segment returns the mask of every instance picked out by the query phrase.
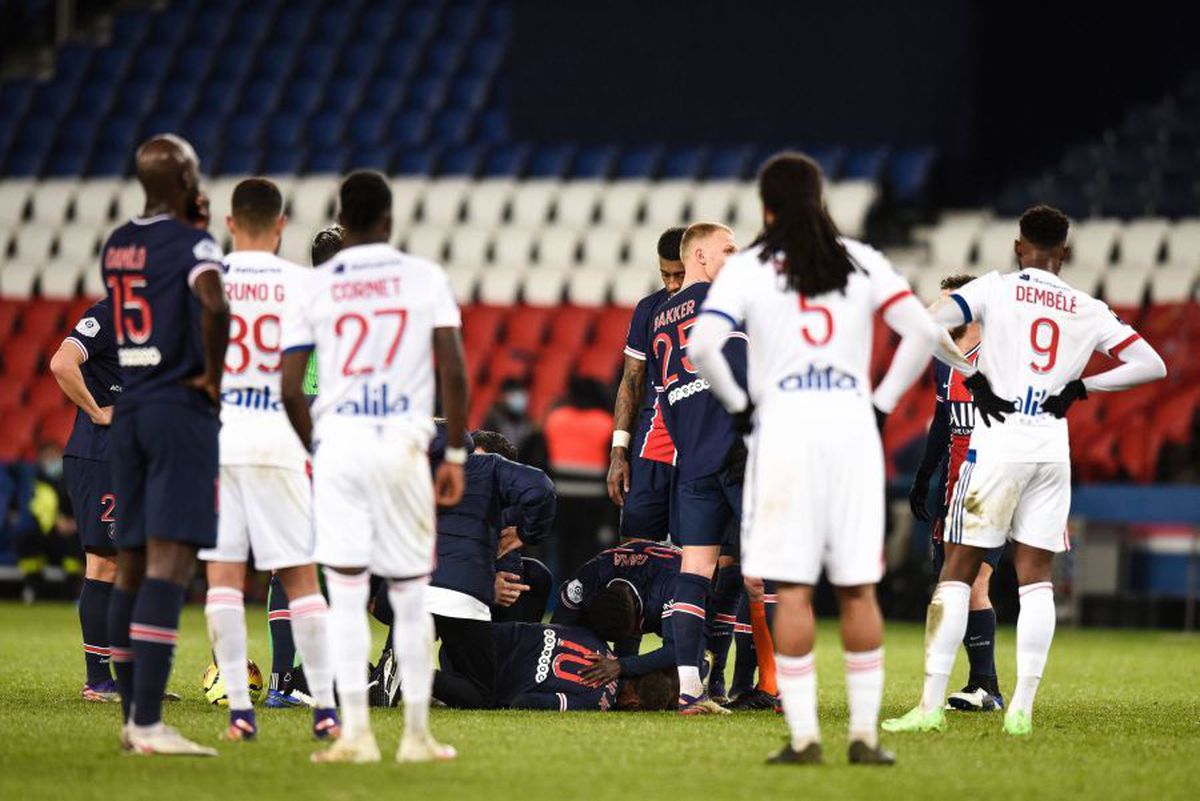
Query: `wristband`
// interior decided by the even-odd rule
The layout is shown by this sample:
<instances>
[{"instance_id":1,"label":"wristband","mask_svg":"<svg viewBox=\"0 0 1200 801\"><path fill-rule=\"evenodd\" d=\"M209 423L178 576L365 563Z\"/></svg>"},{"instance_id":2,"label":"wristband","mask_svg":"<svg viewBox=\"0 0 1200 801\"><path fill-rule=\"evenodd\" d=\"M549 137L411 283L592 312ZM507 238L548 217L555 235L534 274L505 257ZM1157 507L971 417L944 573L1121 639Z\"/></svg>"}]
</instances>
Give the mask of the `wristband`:
<instances>
[{"instance_id":1,"label":"wristband","mask_svg":"<svg viewBox=\"0 0 1200 801\"><path fill-rule=\"evenodd\" d=\"M632 437L628 431L620 430L614 430L612 437L612 447L617 448L623 448L628 449Z\"/></svg>"},{"instance_id":2,"label":"wristband","mask_svg":"<svg viewBox=\"0 0 1200 801\"><path fill-rule=\"evenodd\" d=\"M446 447L444 454L443 461L449 464L458 465L464 465L467 459L467 449L464 447Z\"/></svg>"}]
</instances>

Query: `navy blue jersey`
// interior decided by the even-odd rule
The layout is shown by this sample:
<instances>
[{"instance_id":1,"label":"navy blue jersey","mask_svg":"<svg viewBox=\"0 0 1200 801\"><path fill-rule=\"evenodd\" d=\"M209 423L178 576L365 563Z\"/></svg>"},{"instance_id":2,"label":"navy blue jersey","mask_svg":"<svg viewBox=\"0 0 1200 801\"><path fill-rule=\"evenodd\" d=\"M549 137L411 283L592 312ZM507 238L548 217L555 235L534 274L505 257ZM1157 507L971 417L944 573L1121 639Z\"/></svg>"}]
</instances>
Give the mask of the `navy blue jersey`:
<instances>
[{"instance_id":1,"label":"navy blue jersey","mask_svg":"<svg viewBox=\"0 0 1200 801\"><path fill-rule=\"evenodd\" d=\"M730 416L710 390L708 382L699 376L695 367L687 357L688 331L697 320L701 307L711 285L706 282L698 282L685 287L656 307L651 324L651 345L647 357L647 369L658 393L668 430L677 450L678 479L687 481L719 472L734 440ZM746 335L738 329L726 344L724 354L738 380L744 385L746 369Z\"/></svg>"},{"instance_id":2,"label":"navy blue jersey","mask_svg":"<svg viewBox=\"0 0 1200 801\"><path fill-rule=\"evenodd\" d=\"M610 649L594 634L584 627L533 623L497 623L492 626L497 661L496 684L496 698L498 706L542 709L607 711L615 705L617 690L616 681L599 687L590 687L579 673L589 665L594 654L611 655Z\"/></svg>"},{"instance_id":3,"label":"navy blue jersey","mask_svg":"<svg viewBox=\"0 0 1200 801\"><path fill-rule=\"evenodd\" d=\"M651 373L647 370L644 381L644 394L631 444L631 451L635 456L674 465L675 460L675 448L666 427L660 408L660 400ZM663 288L641 299L635 307L628 330L624 352L626 356L645 362L650 348L650 331L654 310L671 295Z\"/></svg>"},{"instance_id":4,"label":"navy blue jersey","mask_svg":"<svg viewBox=\"0 0 1200 801\"><path fill-rule=\"evenodd\" d=\"M624 581L632 587L642 604L642 633L663 634L663 616L673 602L675 583L680 571L681 551L674 546L644 540L628 542L620 546L603 551L581 566L560 588L560 608L568 612L582 610L592 598L615 581Z\"/></svg>"},{"instance_id":5,"label":"navy blue jersey","mask_svg":"<svg viewBox=\"0 0 1200 801\"><path fill-rule=\"evenodd\" d=\"M112 406L122 389L110 303L107 299L102 299L87 310L64 341L79 349L84 359L80 368L86 387L100 407ZM108 426L98 426L81 410L77 410L75 422L64 452L66 456L103 461L108 459Z\"/></svg>"},{"instance_id":6,"label":"navy blue jersey","mask_svg":"<svg viewBox=\"0 0 1200 801\"><path fill-rule=\"evenodd\" d=\"M222 251L210 235L165 214L145 219L135 218L112 233L102 249L103 274L112 310L123 388L120 400L122 406L153 402L198 403L201 394L185 386L183 382L204 372L201 326L201 306L191 289L196 277L206 270L221 270Z\"/></svg>"}]
</instances>

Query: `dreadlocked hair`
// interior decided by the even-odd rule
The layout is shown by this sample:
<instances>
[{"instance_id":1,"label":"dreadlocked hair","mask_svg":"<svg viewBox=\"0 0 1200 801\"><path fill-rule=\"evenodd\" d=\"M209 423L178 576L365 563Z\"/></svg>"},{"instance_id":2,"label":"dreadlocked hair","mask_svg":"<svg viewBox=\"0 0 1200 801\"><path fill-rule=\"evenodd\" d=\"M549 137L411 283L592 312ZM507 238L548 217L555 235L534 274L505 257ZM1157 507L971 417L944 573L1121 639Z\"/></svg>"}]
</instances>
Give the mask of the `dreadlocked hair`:
<instances>
[{"instance_id":1,"label":"dreadlocked hair","mask_svg":"<svg viewBox=\"0 0 1200 801\"><path fill-rule=\"evenodd\" d=\"M762 246L761 261L782 257L781 271L786 278L787 286L806 298L845 289L849 275L857 269L839 239L840 235L822 200L822 180L820 168L812 159L800 153L784 152L774 156L766 162L760 171L758 179L760 197L764 208L774 216L754 244Z\"/></svg>"}]
</instances>

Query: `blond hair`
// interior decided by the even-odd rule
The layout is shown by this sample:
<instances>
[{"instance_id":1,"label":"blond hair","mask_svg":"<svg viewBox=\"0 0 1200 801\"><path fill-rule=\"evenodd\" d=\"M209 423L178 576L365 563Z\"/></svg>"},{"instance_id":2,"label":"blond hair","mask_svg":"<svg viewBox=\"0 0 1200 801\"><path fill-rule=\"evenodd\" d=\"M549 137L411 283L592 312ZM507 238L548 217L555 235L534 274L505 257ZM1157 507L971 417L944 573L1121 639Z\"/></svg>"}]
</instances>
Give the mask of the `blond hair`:
<instances>
[{"instance_id":1,"label":"blond hair","mask_svg":"<svg viewBox=\"0 0 1200 801\"><path fill-rule=\"evenodd\" d=\"M721 223L709 222L696 222L687 227L682 237L680 247L680 259L684 261L690 246L698 240L704 239L716 232L723 230L732 236L734 232L731 228Z\"/></svg>"}]
</instances>

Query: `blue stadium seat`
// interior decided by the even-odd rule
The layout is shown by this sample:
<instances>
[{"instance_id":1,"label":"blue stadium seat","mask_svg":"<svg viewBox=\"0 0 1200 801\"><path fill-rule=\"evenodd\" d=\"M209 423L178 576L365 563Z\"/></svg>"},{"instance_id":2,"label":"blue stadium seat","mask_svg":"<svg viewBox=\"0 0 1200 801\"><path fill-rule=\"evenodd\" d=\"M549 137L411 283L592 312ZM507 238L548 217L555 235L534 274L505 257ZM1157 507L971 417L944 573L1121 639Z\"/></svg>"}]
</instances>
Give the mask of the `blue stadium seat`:
<instances>
[{"instance_id":1,"label":"blue stadium seat","mask_svg":"<svg viewBox=\"0 0 1200 801\"><path fill-rule=\"evenodd\" d=\"M823 175L830 180L840 179L846 156L846 149L836 146L821 146L817 147L798 148L820 165ZM779 148L760 153L759 165L776 152L786 148Z\"/></svg>"},{"instance_id":2,"label":"blue stadium seat","mask_svg":"<svg viewBox=\"0 0 1200 801\"><path fill-rule=\"evenodd\" d=\"M437 23L437 15L434 9L417 7L406 10L403 14L399 28L405 35L419 39L423 41L429 39L435 31Z\"/></svg>"},{"instance_id":3,"label":"blue stadium seat","mask_svg":"<svg viewBox=\"0 0 1200 801\"><path fill-rule=\"evenodd\" d=\"M105 176L126 174L132 168L133 152L127 148L96 148L88 160L84 173L89 176Z\"/></svg>"},{"instance_id":4,"label":"blue stadium seat","mask_svg":"<svg viewBox=\"0 0 1200 801\"><path fill-rule=\"evenodd\" d=\"M37 86L28 114L36 116L57 118L63 116L73 101L74 95L74 88L60 83L56 79Z\"/></svg>"},{"instance_id":5,"label":"blue stadium seat","mask_svg":"<svg viewBox=\"0 0 1200 801\"><path fill-rule=\"evenodd\" d=\"M431 115L422 110L407 110L401 112L393 117L389 127L389 141L396 145L406 147L414 147L425 144L429 139Z\"/></svg>"},{"instance_id":6,"label":"blue stadium seat","mask_svg":"<svg viewBox=\"0 0 1200 801\"><path fill-rule=\"evenodd\" d=\"M380 111L370 106L366 106L351 117L346 129L346 138L357 148L379 145L385 138L387 131L387 117Z\"/></svg>"},{"instance_id":7,"label":"blue stadium seat","mask_svg":"<svg viewBox=\"0 0 1200 801\"><path fill-rule=\"evenodd\" d=\"M404 79L413 74L420 62L421 53L419 44L411 42L391 44L383 48L382 56L377 66L375 75L379 78L386 78L396 80Z\"/></svg>"},{"instance_id":8,"label":"blue stadium seat","mask_svg":"<svg viewBox=\"0 0 1200 801\"><path fill-rule=\"evenodd\" d=\"M707 149L701 146L691 146L673 148L669 149L663 157L661 165L661 176L665 179L697 179L702 176L707 154Z\"/></svg>"},{"instance_id":9,"label":"blue stadium seat","mask_svg":"<svg viewBox=\"0 0 1200 801\"><path fill-rule=\"evenodd\" d=\"M318 45L306 46L301 57L296 60L292 75L292 80L322 80L331 72L336 56L336 51L332 46L316 44Z\"/></svg>"},{"instance_id":10,"label":"blue stadium seat","mask_svg":"<svg viewBox=\"0 0 1200 801\"><path fill-rule=\"evenodd\" d=\"M236 149L257 151L262 141L265 127L264 116L260 113L250 113L246 114L237 114L229 118L222 127L222 144L225 150Z\"/></svg>"},{"instance_id":11,"label":"blue stadium seat","mask_svg":"<svg viewBox=\"0 0 1200 801\"><path fill-rule=\"evenodd\" d=\"M410 175L432 175L437 167L442 150L441 146L435 145L430 145L425 147L401 149L394 156L392 168L395 173Z\"/></svg>"},{"instance_id":12,"label":"blue stadium seat","mask_svg":"<svg viewBox=\"0 0 1200 801\"><path fill-rule=\"evenodd\" d=\"M656 176L658 165L662 157L663 147L656 145L651 145L625 149L620 154L615 165L615 178L652 178Z\"/></svg>"},{"instance_id":13,"label":"blue stadium seat","mask_svg":"<svg viewBox=\"0 0 1200 801\"><path fill-rule=\"evenodd\" d=\"M409 108L429 110L435 110L443 104L446 93L446 83L444 79L438 78L426 78L415 81L410 87L405 100L405 106Z\"/></svg>"},{"instance_id":14,"label":"blue stadium seat","mask_svg":"<svg viewBox=\"0 0 1200 801\"><path fill-rule=\"evenodd\" d=\"M344 119L341 114L329 112L323 112L312 117L307 124L305 141L309 147L315 150L330 149L341 146L343 141Z\"/></svg>"},{"instance_id":15,"label":"blue stadium seat","mask_svg":"<svg viewBox=\"0 0 1200 801\"><path fill-rule=\"evenodd\" d=\"M129 48L109 47L97 51L88 67L87 74L88 79L94 82L103 81L115 84L119 82L128 71L132 63L133 50Z\"/></svg>"},{"instance_id":16,"label":"blue stadium seat","mask_svg":"<svg viewBox=\"0 0 1200 801\"><path fill-rule=\"evenodd\" d=\"M129 74L129 80L146 81L160 81L168 71L174 56L173 50L165 46L146 46L135 50Z\"/></svg>"},{"instance_id":17,"label":"blue stadium seat","mask_svg":"<svg viewBox=\"0 0 1200 801\"><path fill-rule=\"evenodd\" d=\"M80 44L68 44L59 48L55 64L54 77L65 83L80 81L87 71L95 50L93 47Z\"/></svg>"},{"instance_id":18,"label":"blue stadium seat","mask_svg":"<svg viewBox=\"0 0 1200 801\"><path fill-rule=\"evenodd\" d=\"M844 162L841 177L847 179L863 179L877 181L882 179L888 156L888 151L885 147L856 150L848 154Z\"/></svg>"},{"instance_id":19,"label":"blue stadium seat","mask_svg":"<svg viewBox=\"0 0 1200 801\"><path fill-rule=\"evenodd\" d=\"M368 83L364 91L362 103L365 108L374 109L389 116L400 107L404 97L405 89L403 82L388 78L375 78Z\"/></svg>"},{"instance_id":20,"label":"blue stadium seat","mask_svg":"<svg viewBox=\"0 0 1200 801\"><path fill-rule=\"evenodd\" d=\"M260 169L263 175L292 175L298 173L302 170L306 156L304 149L300 147L288 147L290 148L267 150L264 154Z\"/></svg>"},{"instance_id":21,"label":"blue stadium seat","mask_svg":"<svg viewBox=\"0 0 1200 801\"><path fill-rule=\"evenodd\" d=\"M305 171L312 173L341 173L345 171L349 156L348 150L344 148L328 148L312 147Z\"/></svg>"},{"instance_id":22,"label":"blue stadium seat","mask_svg":"<svg viewBox=\"0 0 1200 801\"><path fill-rule=\"evenodd\" d=\"M187 38L190 44L210 46L214 46L224 41L225 37L230 25L231 17L227 10L215 7L211 3L198 11L187 26Z\"/></svg>"},{"instance_id":23,"label":"blue stadium seat","mask_svg":"<svg viewBox=\"0 0 1200 801\"><path fill-rule=\"evenodd\" d=\"M76 177L83 173L90 154L87 150L76 148L71 148L63 150L54 149L45 163L44 174L50 177Z\"/></svg>"},{"instance_id":24,"label":"blue stadium seat","mask_svg":"<svg viewBox=\"0 0 1200 801\"><path fill-rule=\"evenodd\" d=\"M142 120L139 126L137 136L131 141L135 143L156 134L177 131L180 127L185 117L186 112L155 112ZM106 137L106 132L102 128L101 135L102 139ZM124 146L129 147L131 143L127 141ZM113 144L117 143L114 139Z\"/></svg>"},{"instance_id":25,"label":"blue stadium seat","mask_svg":"<svg viewBox=\"0 0 1200 801\"><path fill-rule=\"evenodd\" d=\"M508 141L510 137L507 112L499 109L491 109L479 115L476 124L475 139L483 143L503 143Z\"/></svg>"},{"instance_id":26,"label":"blue stadium seat","mask_svg":"<svg viewBox=\"0 0 1200 801\"><path fill-rule=\"evenodd\" d=\"M346 169L371 169L386 173L390 171L393 152L389 145L374 145L354 148Z\"/></svg>"},{"instance_id":27,"label":"blue stadium seat","mask_svg":"<svg viewBox=\"0 0 1200 801\"><path fill-rule=\"evenodd\" d=\"M100 119L89 114L77 112L60 122L55 137L55 150L64 152L76 150L88 153L95 142L100 125Z\"/></svg>"},{"instance_id":28,"label":"blue stadium seat","mask_svg":"<svg viewBox=\"0 0 1200 801\"><path fill-rule=\"evenodd\" d=\"M236 113L255 113L264 114L272 112L278 104L280 96L280 82L272 80L260 79L253 79L242 87L235 109Z\"/></svg>"},{"instance_id":29,"label":"blue stadium seat","mask_svg":"<svg viewBox=\"0 0 1200 801\"><path fill-rule=\"evenodd\" d=\"M254 55L254 48L247 44L232 44L223 46L218 57L214 59L211 70L206 76L206 80L236 81L246 76L246 65L252 62Z\"/></svg>"},{"instance_id":30,"label":"blue stadium seat","mask_svg":"<svg viewBox=\"0 0 1200 801\"><path fill-rule=\"evenodd\" d=\"M201 84L193 113L211 118L222 118L231 113L237 103L238 95L238 86L236 82L231 80L205 82Z\"/></svg>"},{"instance_id":31,"label":"blue stadium seat","mask_svg":"<svg viewBox=\"0 0 1200 801\"><path fill-rule=\"evenodd\" d=\"M263 40L271 24L270 15L264 10L247 7L241 10L232 20L225 37L226 46L233 44L244 44L255 45Z\"/></svg>"},{"instance_id":32,"label":"blue stadium seat","mask_svg":"<svg viewBox=\"0 0 1200 801\"><path fill-rule=\"evenodd\" d=\"M483 29L486 33L507 38L512 28L512 8L504 5L496 5L489 8L486 14Z\"/></svg>"},{"instance_id":33,"label":"blue stadium seat","mask_svg":"<svg viewBox=\"0 0 1200 801\"><path fill-rule=\"evenodd\" d=\"M488 176L503 176L520 177L523 173L530 154L530 147L525 144L499 144L492 148L487 155L483 167L483 173Z\"/></svg>"},{"instance_id":34,"label":"blue stadium seat","mask_svg":"<svg viewBox=\"0 0 1200 801\"><path fill-rule=\"evenodd\" d=\"M287 115L273 114L268 118L265 134L265 141L269 149L281 149L298 147L303 142L303 119L298 115Z\"/></svg>"},{"instance_id":35,"label":"blue stadium seat","mask_svg":"<svg viewBox=\"0 0 1200 801\"><path fill-rule=\"evenodd\" d=\"M209 47L189 44L177 51L169 73L172 78L190 78L196 81L207 74L214 58L214 51Z\"/></svg>"},{"instance_id":36,"label":"blue stadium seat","mask_svg":"<svg viewBox=\"0 0 1200 801\"><path fill-rule=\"evenodd\" d=\"M435 117L432 129L433 140L446 145L463 145L470 139L473 117L470 112L451 110L439 112Z\"/></svg>"},{"instance_id":37,"label":"blue stadium seat","mask_svg":"<svg viewBox=\"0 0 1200 801\"><path fill-rule=\"evenodd\" d=\"M895 200L902 203L917 201L926 189L935 159L935 152L931 147L898 151L892 158L888 171L888 182Z\"/></svg>"},{"instance_id":38,"label":"blue stadium seat","mask_svg":"<svg viewBox=\"0 0 1200 801\"><path fill-rule=\"evenodd\" d=\"M216 152L221 138L221 130L223 125L220 119L204 114L187 119L177 127L176 132L191 142L201 161L203 170Z\"/></svg>"},{"instance_id":39,"label":"blue stadium seat","mask_svg":"<svg viewBox=\"0 0 1200 801\"><path fill-rule=\"evenodd\" d=\"M354 15L340 2L337 7L325 9L319 13L309 33L309 38L311 42L323 44L339 45L345 41L349 35Z\"/></svg>"},{"instance_id":40,"label":"blue stadium seat","mask_svg":"<svg viewBox=\"0 0 1200 801\"><path fill-rule=\"evenodd\" d=\"M453 108L477 111L485 106L488 98L489 83L486 79L472 76L459 76L452 81L447 100L447 105Z\"/></svg>"},{"instance_id":41,"label":"blue stadium seat","mask_svg":"<svg viewBox=\"0 0 1200 801\"><path fill-rule=\"evenodd\" d=\"M24 114L31 104L34 93L34 83L29 80L11 80L0 82L0 121L16 119Z\"/></svg>"},{"instance_id":42,"label":"blue stadium seat","mask_svg":"<svg viewBox=\"0 0 1200 801\"><path fill-rule=\"evenodd\" d=\"M395 30L397 15L396 10L391 4L383 3L363 10L358 16L357 22L352 37L355 42L373 42L389 40Z\"/></svg>"},{"instance_id":43,"label":"blue stadium seat","mask_svg":"<svg viewBox=\"0 0 1200 801\"><path fill-rule=\"evenodd\" d=\"M215 165L214 174L233 175L253 175L259 173L260 153L257 147L247 148L226 145L217 159L213 162Z\"/></svg>"},{"instance_id":44,"label":"blue stadium seat","mask_svg":"<svg viewBox=\"0 0 1200 801\"><path fill-rule=\"evenodd\" d=\"M480 8L469 4L448 8L444 11L439 31L439 37L445 39L468 40L478 28L480 23Z\"/></svg>"},{"instance_id":45,"label":"blue stadium seat","mask_svg":"<svg viewBox=\"0 0 1200 801\"><path fill-rule=\"evenodd\" d=\"M467 48L465 72L490 77L495 74L504 57L506 49L506 41L499 38L476 40Z\"/></svg>"},{"instance_id":46,"label":"blue stadium seat","mask_svg":"<svg viewBox=\"0 0 1200 801\"><path fill-rule=\"evenodd\" d=\"M117 85L108 81L100 82L89 81L81 86L77 93L72 109L72 114L86 114L96 118L101 117L108 113L113 104L114 96L114 91Z\"/></svg>"},{"instance_id":47,"label":"blue stadium seat","mask_svg":"<svg viewBox=\"0 0 1200 801\"><path fill-rule=\"evenodd\" d=\"M422 73L427 76L449 76L457 70L463 59L463 48L457 41L433 41L426 53L424 60Z\"/></svg>"},{"instance_id":48,"label":"blue stadium seat","mask_svg":"<svg viewBox=\"0 0 1200 801\"><path fill-rule=\"evenodd\" d=\"M267 32L267 41L293 46L298 42L304 41L313 23L314 16L311 8L297 8L290 4L273 19Z\"/></svg>"},{"instance_id":49,"label":"blue stadium seat","mask_svg":"<svg viewBox=\"0 0 1200 801\"><path fill-rule=\"evenodd\" d=\"M616 147L605 145L582 146L573 159L570 173L572 177L579 178L604 179L609 177L616 162L617 152Z\"/></svg>"},{"instance_id":50,"label":"blue stadium seat","mask_svg":"<svg viewBox=\"0 0 1200 801\"><path fill-rule=\"evenodd\" d=\"M356 108L360 103L362 81L358 79L344 78L335 78L325 85L320 108L322 112L335 112L344 115Z\"/></svg>"},{"instance_id":51,"label":"blue stadium seat","mask_svg":"<svg viewBox=\"0 0 1200 801\"><path fill-rule=\"evenodd\" d=\"M287 113L306 117L317 109L322 99L321 82L313 80L307 81L288 81L285 86L284 93L277 109L280 113Z\"/></svg>"},{"instance_id":52,"label":"blue stadium seat","mask_svg":"<svg viewBox=\"0 0 1200 801\"><path fill-rule=\"evenodd\" d=\"M149 26L145 40L156 45L170 47L178 43L188 32L189 28L187 20L189 13L186 9L169 7L151 15Z\"/></svg>"},{"instance_id":53,"label":"blue stadium seat","mask_svg":"<svg viewBox=\"0 0 1200 801\"><path fill-rule=\"evenodd\" d=\"M547 144L536 146L530 157L528 167L528 175L532 178L559 178L564 177L570 164L576 148L570 144Z\"/></svg>"},{"instance_id":54,"label":"blue stadium seat","mask_svg":"<svg viewBox=\"0 0 1200 801\"><path fill-rule=\"evenodd\" d=\"M746 146L726 146L715 149L710 155L707 166L706 177L715 180L733 180L746 178L751 168L751 161L752 149Z\"/></svg>"},{"instance_id":55,"label":"blue stadium seat","mask_svg":"<svg viewBox=\"0 0 1200 801\"><path fill-rule=\"evenodd\" d=\"M251 71L254 78L265 80L273 80L281 84L285 82L284 77L290 74L297 55L297 48L290 45L272 45L258 50L259 54Z\"/></svg>"},{"instance_id":56,"label":"blue stadium seat","mask_svg":"<svg viewBox=\"0 0 1200 801\"><path fill-rule=\"evenodd\" d=\"M18 149L11 149L6 155L3 171L6 176L21 177L35 177L41 174L43 165L48 156L48 148L42 147L34 150Z\"/></svg>"},{"instance_id":57,"label":"blue stadium seat","mask_svg":"<svg viewBox=\"0 0 1200 801\"><path fill-rule=\"evenodd\" d=\"M146 11L132 10L118 13L114 16L111 31L111 41L122 46L131 47L137 47L142 43L150 29L152 14Z\"/></svg>"},{"instance_id":58,"label":"blue stadium seat","mask_svg":"<svg viewBox=\"0 0 1200 801\"><path fill-rule=\"evenodd\" d=\"M118 117L110 116L96 131L96 147L108 149L114 149L125 148L132 151L138 141L139 125L137 119L130 117Z\"/></svg>"},{"instance_id":59,"label":"blue stadium seat","mask_svg":"<svg viewBox=\"0 0 1200 801\"><path fill-rule=\"evenodd\" d=\"M157 95L153 110L155 114L186 114L194 104L195 98L195 86L190 80L182 79L165 82Z\"/></svg>"},{"instance_id":60,"label":"blue stadium seat","mask_svg":"<svg viewBox=\"0 0 1200 801\"><path fill-rule=\"evenodd\" d=\"M381 48L373 46L365 47L352 47L346 50L339 61L336 71L337 76L356 80L360 80L365 76L372 74L380 60Z\"/></svg>"}]
</instances>

